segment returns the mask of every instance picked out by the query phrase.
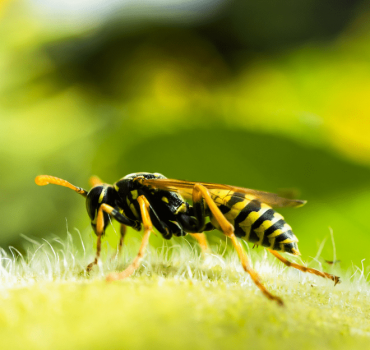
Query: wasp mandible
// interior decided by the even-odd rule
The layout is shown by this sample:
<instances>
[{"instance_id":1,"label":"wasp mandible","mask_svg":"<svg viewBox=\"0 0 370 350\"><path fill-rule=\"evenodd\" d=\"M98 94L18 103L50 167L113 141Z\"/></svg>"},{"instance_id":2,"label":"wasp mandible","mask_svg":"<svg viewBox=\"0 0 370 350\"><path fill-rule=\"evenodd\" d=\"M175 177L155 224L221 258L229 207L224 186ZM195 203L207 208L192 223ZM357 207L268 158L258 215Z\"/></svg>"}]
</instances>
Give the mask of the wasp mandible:
<instances>
[{"instance_id":1,"label":"wasp mandible","mask_svg":"<svg viewBox=\"0 0 370 350\"><path fill-rule=\"evenodd\" d=\"M247 255L237 238L263 246L287 266L333 280L336 285L340 281L339 277L291 262L278 253L278 251L300 256L297 238L282 216L271 207L298 207L304 205L306 201L286 199L271 193L227 185L169 179L158 173L139 172L127 175L112 185L106 184L96 177L91 180L93 187L87 191L59 178L47 175L36 176L35 183L41 185L54 184L70 188L86 198L86 207L94 231L97 236L97 250L95 259L87 268L88 272L96 265L100 256L101 240L111 216L121 224L121 234L118 252L122 247L126 225L139 231L144 226L144 232L139 252L131 264L122 272L108 274L108 281L123 279L129 276L139 267L149 240L150 234L154 226L166 240L174 236L183 236L189 233L198 240L203 250L207 250L207 242L203 232L217 229L223 232L231 241L238 254L243 268L266 297L283 305L282 299L269 292L263 284L258 274L251 266ZM210 221L206 222L207 217Z\"/></svg>"}]
</instances>

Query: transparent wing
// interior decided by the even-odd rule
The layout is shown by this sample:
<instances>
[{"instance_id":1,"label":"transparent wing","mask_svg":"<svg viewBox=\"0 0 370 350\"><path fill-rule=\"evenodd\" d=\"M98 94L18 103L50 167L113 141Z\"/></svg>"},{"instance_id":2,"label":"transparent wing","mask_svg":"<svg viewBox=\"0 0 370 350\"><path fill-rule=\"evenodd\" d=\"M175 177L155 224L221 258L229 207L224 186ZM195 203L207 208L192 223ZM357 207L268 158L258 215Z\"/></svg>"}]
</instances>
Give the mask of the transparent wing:
<instances>
[{"instance_id":1,"label":"transparent wing","mask_svg":"<svg viewBox=\"0 0 370 350\"><path fill-rule=\"evenodd\" d=\"M195 182L171 179L140 179L141 183L146 186L179 193L186 199L192 199L192 190L195 184L201 184L212 192L212 190L226 190L234 192L233 196L244 198L245 195L253 196L256 199L273 207L300 207L307 202L303 200L296 200L279 197L277 194L266 192L245 188L220 184L199 182Z\"/></svg>"}]
</instances>

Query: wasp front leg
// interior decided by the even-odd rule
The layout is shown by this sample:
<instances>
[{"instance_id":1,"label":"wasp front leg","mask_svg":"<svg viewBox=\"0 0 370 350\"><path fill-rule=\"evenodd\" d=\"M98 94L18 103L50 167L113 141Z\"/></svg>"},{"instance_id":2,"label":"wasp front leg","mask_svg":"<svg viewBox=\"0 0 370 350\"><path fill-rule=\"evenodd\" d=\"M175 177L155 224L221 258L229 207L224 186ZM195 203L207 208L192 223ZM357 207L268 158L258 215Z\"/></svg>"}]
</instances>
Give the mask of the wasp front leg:
<instances>
[{"instance_id":1,"label":"wasp front leg","mask_svg":"<svg viewBox=\"0 0 370 350\"><path fill-rule=\"evenodd\" d=\"M122 249L124 239L126 232L126 226L122 224L121 223L120 230L120 239L117 248L116 253L112 256L112 260L116 259L119 255ZM90 186L93 187L98 186L104 184L104 183L99 177L94 175L90 177L89 182Z\"/></svg>"},{"instance_id":2,"label":"wasp front leg","mask_svg":"<svg viewBox=\"0 0 370 350\"><path fill-rule=\"evenodd\" d=\"M232 243L238 254L242 264L243 268L251 277L254 282L264 295L271 300L275 300L279 305L283 305L282 299L270 293L263 284L260 277L257 273L251 266L247 255L244 250L243 250L234 233L234 227L226 218L222 213L216 204L213 200L206 187L200 184L195 184L193 190L193 205L196 212L196 207L194 204L203 202L203 197L208 207L224 234L231 239Z\"/></svg>"},{"instance_id":3,"label":"wasp front leg","mask_svg":"<svg viewBox=\"0 0 370 350\"><path fill-rule=\"evenodd\" d=\"M120 273L112 273L107 276L106 280L109 281L120 280L125 278L133 274L135 270L139 267L142 260L144 256L147 245L148 245L150 234L153 229L153 227L149 212L150 206L148 200L142 195L137 198L139 204L143 223L144 227L144 233L139 251L133 262L123 271Z\"/></svg>"},{"instance_id":4,"label":"wasp front leg","mask_svg":"<svg viewBox=\"0 0 370 350\"><path fill-rule=\"evenodd\" d=\"M88 265L86 271L90 272L95 265L97 265L100 256L101 250L101 238L104 233L104 216L103 212L105 212L122 224L121 229L121 233L120 246L122 247L125 229L124 227L122 230L122 226L128 226L132 227L136 230L141 230L141 223L137 221L132 220L122 215L119 210L112 207L107 204L103 204L99 207L96 226L97 244L97 249L96 256L93 262Z\"/></svg>"},{"instance_id":5,"label":"wasp front leg","mask_svg":"<svg viewBox=\"0 0 370 350\"><path fill-rule=\"evenodd\" d=\"M104 218L102 205L99 209L97 217L96 229L97 241L97 248L96 255L94 261L87 266L86 271L89 273L95 265L97 265L100 256L101 250L101 238L104 232Z\"/></svg>"}]
</instances>

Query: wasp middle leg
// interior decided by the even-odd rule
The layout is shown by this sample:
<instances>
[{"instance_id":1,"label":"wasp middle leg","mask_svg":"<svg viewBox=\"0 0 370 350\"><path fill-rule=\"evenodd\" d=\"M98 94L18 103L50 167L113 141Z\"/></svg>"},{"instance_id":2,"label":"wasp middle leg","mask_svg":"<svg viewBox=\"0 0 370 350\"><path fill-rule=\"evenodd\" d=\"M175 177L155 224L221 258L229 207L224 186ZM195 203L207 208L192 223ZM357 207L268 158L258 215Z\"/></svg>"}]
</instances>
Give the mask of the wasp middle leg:
<instances>
[{"instance_id":1,"label":"wasp middle leg","mask_svg":"<svg viewBox=\"0 0 370 350\"><path fill-rule=\"evenodd\" d=\"M203 256L208 253L210 253L210 249L208 244L207 239L204 233L188 233L195 239L196 239L201 249Z\"/></svg>"},{"instance_id":2,"label":"wasp middle leg","mask_svg":"<svg viewBox=\"0 0 370 350\"><path fill-rule=\"evenodd\" d=\"M117 248L116 252L113 254L112 259L113 260L115 260L120 254L122 250L123 245L125 236L126 234L126 226L123 224L121 224L120 227L120 239Z\"/></svg>"},{"instance_id":3,"label":"wasp middle leg","mask_svg":"<svg viewBox=\"0 0 370 350\"><path fill-rule=\"evenodd\" d=\"M275 300L280 306L284 304L281 298L274 295L269 292L263 284L260 277L257 273L251 266L247 255L245 251L243 250L234 233L234 228L232 224L227 220L211 197L208 191L204 186L199 184L195 184L193 190L193 205L202 202L204 197L209 209L225 235L231 239L232 243L238 254L242 264L243 268L251 277L254 282L264 295L271 300Z\"/></svg>"}]
</instances>

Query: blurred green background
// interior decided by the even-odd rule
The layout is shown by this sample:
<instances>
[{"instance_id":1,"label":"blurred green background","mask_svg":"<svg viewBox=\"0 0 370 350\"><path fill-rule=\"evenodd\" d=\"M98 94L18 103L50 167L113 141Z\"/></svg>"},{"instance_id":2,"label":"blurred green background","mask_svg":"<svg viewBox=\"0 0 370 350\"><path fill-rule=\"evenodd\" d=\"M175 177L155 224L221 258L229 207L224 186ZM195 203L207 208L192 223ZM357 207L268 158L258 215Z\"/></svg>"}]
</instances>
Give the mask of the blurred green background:
<instances>
[{"instance_id":1,"label":"blurred green background","mask_svg":"<svg viewBox=\"0 0 370 350\"><path fill-rule=\"evenodd\" d=\"M88 188L88 178L94 174L111 183L129 173L141 171L159 172L171 178L223 183L274 192L292 190L299 198L309 200L305 208L281 210L300 240L300 249L305 259L316 255L321 242L328 238L322 254L324 259L333 260L330 227L334 235L337 257L343 266L360 265L361 260L369 257L370 229L370 11L367 1L329 0L275 1L169 0L140 2L105 0L85 1L9 0L0 2L0 194L1 246L14 245L21 248L25 241L20 234L35 238L66 235L66 218L70 230L77 228L89 236L91 232L83 198L66 189L55 186L40 188L33 183L35 175L48 174L63 178L78 186ZM221 236L210 233L208 237L214 242Z\"/></svg>"}]
</instances>

